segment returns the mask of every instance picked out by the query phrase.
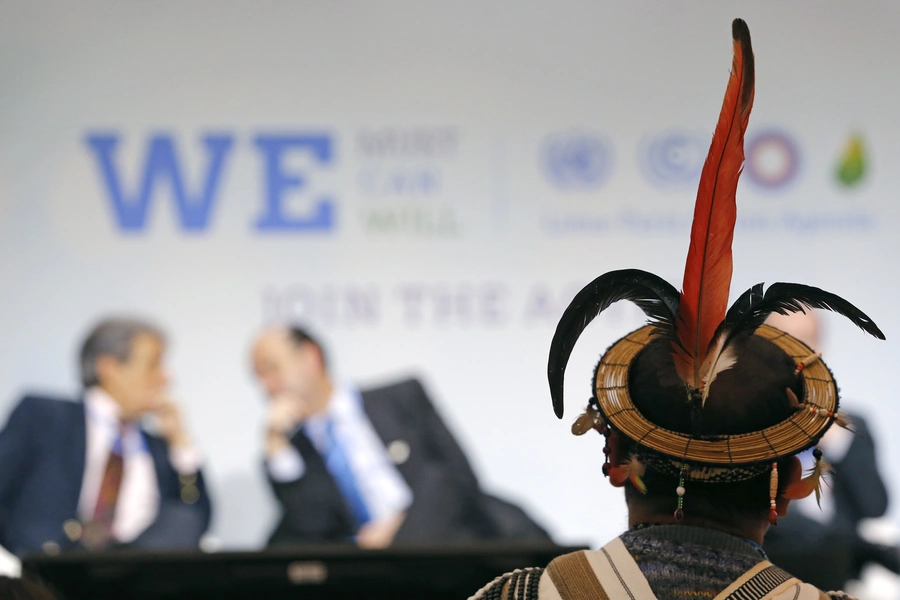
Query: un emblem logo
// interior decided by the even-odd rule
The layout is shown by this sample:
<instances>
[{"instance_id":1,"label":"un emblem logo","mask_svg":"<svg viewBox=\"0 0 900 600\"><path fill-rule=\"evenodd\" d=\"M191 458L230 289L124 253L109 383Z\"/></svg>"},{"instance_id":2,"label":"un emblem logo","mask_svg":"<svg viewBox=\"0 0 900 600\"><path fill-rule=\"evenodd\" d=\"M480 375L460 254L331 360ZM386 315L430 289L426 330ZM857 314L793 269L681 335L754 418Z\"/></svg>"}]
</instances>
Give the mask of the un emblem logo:
<instances>
[{"instance_id":1,"label":"un emblem logo","mask_svg":"<svg viewBox=\"0 0 900 600\"><path fill-rule=\"evenodd\" d=\"M670 131L649 138L641 145L639 163L646 178L653 183L662 187L689 187L697 184L705 159L709 142L694 134L678 131Z\"/></svg>"},{"instance_id":2,"label":"un emblem logo","mask_svg":"<svg viewBox=\"0 0 900 600\"><path fill-rule=\"evenodd\" d=\"M591 134L579 134L559 134L548 137L542 145L541 158L544 171L549 183L562 190L591 190L600 187L608 178L612 170L613 156L611 144L602 136Z\"/></svg>"}]
</instances>

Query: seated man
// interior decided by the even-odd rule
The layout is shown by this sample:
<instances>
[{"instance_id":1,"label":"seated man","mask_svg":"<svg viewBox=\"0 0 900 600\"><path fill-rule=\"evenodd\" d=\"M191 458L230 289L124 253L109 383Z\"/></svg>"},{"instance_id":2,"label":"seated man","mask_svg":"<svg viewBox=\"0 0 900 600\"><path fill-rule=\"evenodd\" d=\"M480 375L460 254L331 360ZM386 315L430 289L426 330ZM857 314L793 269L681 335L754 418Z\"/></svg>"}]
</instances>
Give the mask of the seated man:
<instances>
[{"instance_id":1,"label":"seated man","mask_svg":"<svg viewBox=\"0 0 900 600\"><path fill-rule=\"evenodd\" d=\"M846 426L833 376L817 354L796 338L762 323L771 312L790 313L816 308L834 310L879 340L885 337L871 319L847 301L821 289L792 283L756 284L729 306L737 183L743 160L743 138L754 96L754 61L747 24L738 19L733 22L734 65L716 131L701 177L681 292L658 276L635 268L604 273L580 291L561 317L550 348L547 372L555 414L563 416L564 369L581 333L597 315L617 300L633 300L649 317L649 323L612 344L595 367L590 404L571 428L578 436L595 430L605 438L603 474L624 491L629 529L598 551L582 551L555 558L546 569L530 568L503 575L475 594L474 599L518 600L659 599L823 600L847 598L843 592L825 593L769 562L762 547L764 535L787 511L790 501L821 493L822 477L831 469L816 446L830 428ZM814 464L808 475L803 473L798 455L811 448ZM613 512L601 505L590 518Z\"/></svg>"},{"instance_id":2,"label":"seated man","mask_svg":"<svg viewBox=\"0 0 900 600\"><path fill-rule=\"evenodd\" d=\"M109 319L97 324L81 347L80 364L84 394L76 401L28 395L14 408L0 436L0 545L19 555L42 550L50 554L75 547L93 550L127 545L139 548L195 547L210 521L210 503L200 470L200 458L183 425L179 410L166 395L167 377L163 364L164 335L150 324L128 319ZM154 415L159 435L149 434L139 423L144 415Z\"/></svg>"},{"instance_id":3,"label":"seated man","mask_svg":"<svg viewBox=\"0 0 900 600\"><path fill-rule=\"evenodd\" d=\"M502 520L510 536L546 538L546 534L515 507L484 495L463 452L441 420L418 381L409 379L386 387L362 391L334 384L328 372L326 357L320 344L301 328L275 327L259 335L253 350L254 369L270 401L266 448L266 470L283 516L270 538L270 545L317 541L354 541L362 547L384 547L394 542L440 542L494 537L506 533L497 529Z\"/></svg>"}]
</instances>

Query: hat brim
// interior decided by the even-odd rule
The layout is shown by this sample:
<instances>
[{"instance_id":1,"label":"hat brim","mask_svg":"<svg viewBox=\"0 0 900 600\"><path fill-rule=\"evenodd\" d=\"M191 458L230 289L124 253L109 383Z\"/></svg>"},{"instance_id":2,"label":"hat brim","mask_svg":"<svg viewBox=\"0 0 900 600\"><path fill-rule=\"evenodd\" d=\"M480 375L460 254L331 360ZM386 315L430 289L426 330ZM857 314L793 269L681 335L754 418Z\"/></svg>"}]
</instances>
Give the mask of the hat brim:
<instances>
[{"instance_id":1,"label":"hat brim","mask_svg":"<svg viewBox=\"0 0 900 600\"><path fill-rule=\"evenodd\" d=\"M655 326L647 325L621 338L602 357L595 373L595 396L601 413L612 426L633 441L646 448L673 460L673 464L689 463L696 474L708 473L700 479L722 479L723 470L734 469L748 473L757 471L754 467L796 454L815 445L835 420L839 402L837 387L831 372L822 360L818 360L802 369L799 375L804 381L802 402L807 406L777 424L762 430L740 434L693 437L689 434L669 430L652 423L635 407L628 390L629 371L637 356L655 336ZM755 333L775 344L799 364L814 353L808 346L788 334L768 325L761 325Z\"/></svg>"}]
</instances>

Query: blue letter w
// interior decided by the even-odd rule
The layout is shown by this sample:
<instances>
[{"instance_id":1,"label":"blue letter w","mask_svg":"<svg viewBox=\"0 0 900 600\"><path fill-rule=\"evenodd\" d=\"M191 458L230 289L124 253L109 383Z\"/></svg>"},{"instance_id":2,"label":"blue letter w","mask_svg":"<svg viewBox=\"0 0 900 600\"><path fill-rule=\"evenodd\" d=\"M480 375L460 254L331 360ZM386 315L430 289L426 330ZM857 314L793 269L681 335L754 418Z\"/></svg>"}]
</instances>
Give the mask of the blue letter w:
<instances>
[{"instance_id":1,"label":"blue letter w","mask_svg":"<svg viewBox=\"0 0 900 600\"><path fill-rule=\"evenodd\" d=\"M140 231L144 229L151 196L159 183L167 179L176 205L182 229L194 231L206 229L208 223L225 159L233 143L233 137L228 135L208 135L202 138L208 158L205 181L201 193L190 196L185 188L183 173L178 161L172 136L163 134L156 134L151 137L148 146L142 179L136 194L126 194L118 171L114 163L114 156L121 136L114 134L95 134L87 136L86 141L95 154L119 228L125 231Z\"/></svg>"}]
</instances>

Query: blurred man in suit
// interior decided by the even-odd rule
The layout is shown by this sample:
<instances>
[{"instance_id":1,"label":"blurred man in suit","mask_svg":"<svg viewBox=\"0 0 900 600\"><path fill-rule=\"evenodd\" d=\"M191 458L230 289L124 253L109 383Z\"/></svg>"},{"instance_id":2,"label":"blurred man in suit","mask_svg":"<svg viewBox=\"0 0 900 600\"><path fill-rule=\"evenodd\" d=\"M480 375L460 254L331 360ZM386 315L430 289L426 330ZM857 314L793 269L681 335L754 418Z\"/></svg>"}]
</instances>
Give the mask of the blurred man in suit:
<instances>
[{"instance_id":1,"label":"blurred man in suit","mask_svg":"<svg viewBox=\"0 0 900 600\"><path fill-rule=\"evenodd\" d=\"M78 401L28 395L13 410L0 436L0 545L19 555L41 550L52 554L69 548L102 549L126 545L141 548L195 547L210 521L210 503L203 481L200 456L187 433L179 410L166 394L167 377L163 362L165 343L163 334L151 324L129 319L107 319L98 324L84 340L79 358L84 393ZM140 425L142 416L155 416L158 435L149 434Z\"/></svg>"},{"instance_id":2,"label":"blurred man in suit","mask_svg":"<svg viewBox=\"0 0 900 600\"><path fill-rule=\"evenodd\" d=\"M294 327L275 327L260 334L253 348L254 370L269 399L266 445L266 470L275 495L282 509L282 517L270 539L270 545L315 541L354 541L362 547L377 548L404 542L440 542L502 537L547 539L546 534L518 508L482 493L467 459L433 407L420 383L412 379L376 389L361 390L336 384L329 374L324 349L307 331Z\"/></svg>"},{"instance_id":3,"label":"blurred man in suit","mask_svg":"<svg viewBox=\"0 0 900 600\"><path fill-rule=\"evenodd\" d=\"M858 579L861 568L868 562L877 562L895 572L900 571L900 557L896 548L882 546L865 541L858 533L859 522L864 519L882 517L888 506L887 491L878 469L874 442L866 422L860 415L851 413L853 431L838 427L831 427L818 444L824 458L835 468L830 485L824 487L820 505L813 496L793 502L789 515L772 528L766 538L765 547L773 562L821 589L842 589L849 579ZM812 312L786 315L772 314L766 323L790 334L818 352L822 348L820 322ZM810 450L799 455L805 470L812 467L814 460Z\"/></svg>"}]
</instances>

